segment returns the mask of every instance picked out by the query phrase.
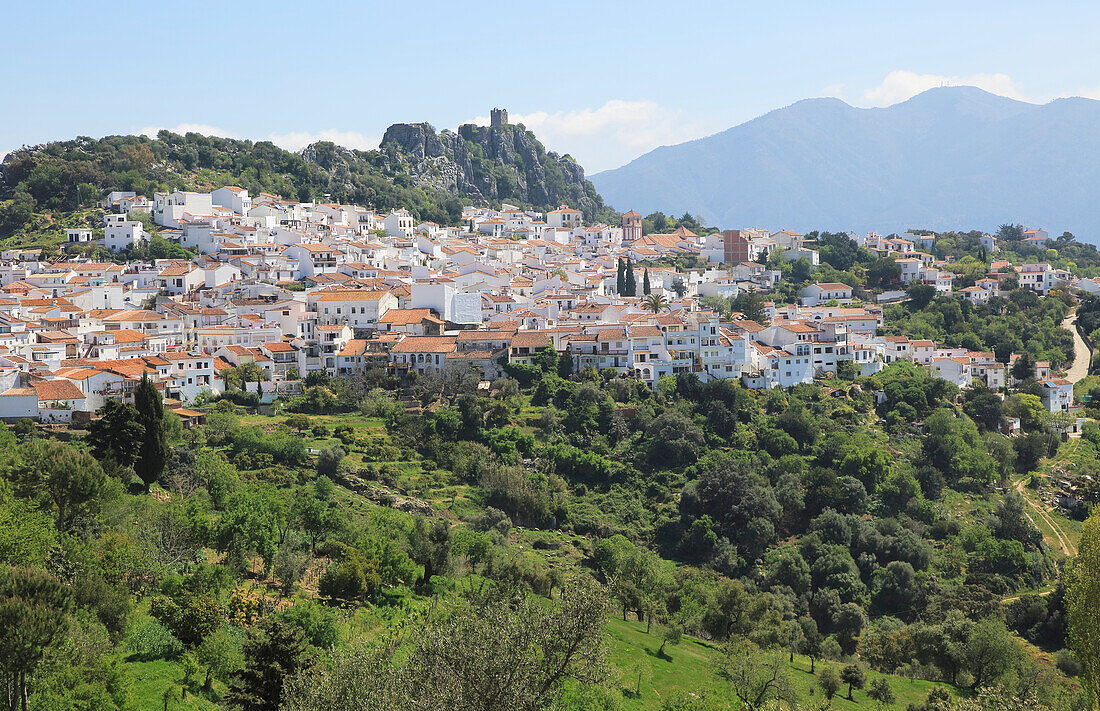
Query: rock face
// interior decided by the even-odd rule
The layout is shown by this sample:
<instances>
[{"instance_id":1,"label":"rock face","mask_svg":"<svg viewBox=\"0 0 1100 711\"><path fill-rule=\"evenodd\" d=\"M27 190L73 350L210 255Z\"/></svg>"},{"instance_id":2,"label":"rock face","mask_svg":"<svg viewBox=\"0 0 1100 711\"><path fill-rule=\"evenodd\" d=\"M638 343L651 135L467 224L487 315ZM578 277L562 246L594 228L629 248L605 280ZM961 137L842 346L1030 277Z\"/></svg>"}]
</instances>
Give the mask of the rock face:
<instances>
[{"instance_id":1,"label":"rock face","mask_svg":"<svg viewBox=\"0 0 1100 711\"><path fill-rule=\"evenodd\" d=\"M484 204L499 202L517 202L540 209L552 209L565 202L589 215L603 207L603 202L585 177L583 168L570 157L548 152L532 133L517 125L487 127L465 124L458 131L444 130L438 133L427 123L393 124L386 131L379 148L389 172L408 174L417 186L442 189Z\"/></svg>"}]
</instances>

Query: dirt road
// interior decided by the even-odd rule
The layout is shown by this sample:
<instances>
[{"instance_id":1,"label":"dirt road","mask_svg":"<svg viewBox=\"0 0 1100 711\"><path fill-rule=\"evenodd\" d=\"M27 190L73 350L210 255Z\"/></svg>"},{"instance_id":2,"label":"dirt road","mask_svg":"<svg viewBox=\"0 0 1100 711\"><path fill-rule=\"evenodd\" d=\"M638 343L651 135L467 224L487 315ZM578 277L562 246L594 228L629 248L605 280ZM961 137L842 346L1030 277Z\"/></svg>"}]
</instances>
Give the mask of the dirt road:
<instances>
[{"instance_id":1,"label":"dirt road","mask_svg":"<svg viewBox=\"0 0 1100 711\"><path fill-rule=\"evenodd\" d=\"M1055 541L1066 557L1076 557L1077 549L1070 539L1057 523L1049 514L1047 509L1041 501L1037 503L1025 490L1025 480L1021 479L1013 486L1025 500L1031 508L1053 533ZM1034 525L1039 528L1035 520L1031 515L1027 514Z\"/></svg>"},{"instance_id":2,"label":"dirt road","mask_svg":"<svg viewBox=\"0 0 1100 711\"><path fill-rule=\"evenodd\" d=\"M1069 330L1073 334L1074 350L1074 360L1066 375L1067 380L1076 383L1088 375L1090 353L1088 348L1076 329L1076 315L1075 310L1071 310L1061 324L1062 328Z\"/></svg>"}]
</instances>

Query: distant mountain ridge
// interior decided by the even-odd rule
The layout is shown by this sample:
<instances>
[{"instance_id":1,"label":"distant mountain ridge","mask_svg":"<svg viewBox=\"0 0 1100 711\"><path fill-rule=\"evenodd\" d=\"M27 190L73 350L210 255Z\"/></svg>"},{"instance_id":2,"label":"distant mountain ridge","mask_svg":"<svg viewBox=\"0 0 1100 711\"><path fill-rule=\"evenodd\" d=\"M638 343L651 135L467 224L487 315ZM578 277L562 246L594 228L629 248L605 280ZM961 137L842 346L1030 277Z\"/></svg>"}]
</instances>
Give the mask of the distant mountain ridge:
<instances>
[{"instance_id":1,"label":"distant mountain ridge","mask_svg":"<svg viewBox=\"0 0 1100 711\"><path fill-rule=\"evenodd\" d=\"M949 87L929 90L888 108L861 109L834 98L806 99L711 136L673 146L660 147L619 168L590 176L604 200L622 210L690 212L723 227L760 226L801 230L819 229L891 232L911 228L992 230L1007 222L1043 227L1055 235L1067 230L1092 241L1100 237L1100 204L1092 194L1100 176L1100 101L1073 97L1038 105L997 96L973 87Z\"/></svg>"}]
</instances>

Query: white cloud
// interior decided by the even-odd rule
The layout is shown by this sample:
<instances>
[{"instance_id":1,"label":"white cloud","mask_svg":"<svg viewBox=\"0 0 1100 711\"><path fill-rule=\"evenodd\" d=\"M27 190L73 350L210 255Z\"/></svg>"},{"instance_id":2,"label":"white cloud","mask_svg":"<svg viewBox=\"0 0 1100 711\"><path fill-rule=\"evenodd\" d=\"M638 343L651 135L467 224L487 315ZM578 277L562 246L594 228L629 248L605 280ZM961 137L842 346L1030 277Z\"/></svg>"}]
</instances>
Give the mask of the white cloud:
<instances>
[{"instance_id":1,"label":"white cloud","mask_svg":"<svg viewBox=\"0 0 1100 711\"><path fill-rule=\"evenodd\" d=\"M707 135L717 130L714 126L685 120L682 110L668 108L647 100L632 101L613 99L601 106L554 112L509 113L509 123L522 123L551 150L572 155L590 173L619 166L657 146L678 143ZM489 117L481 116L474 119L474 123L489 124Z\"/></svg>"},{"instance_id":2,"label":"white cloud","mask_svg":"<svg viewBox=\"0 0 1100 711\"><path fill-rule=\"evenodd\" d=\"M181 135L191 132L209 136L215 136L227 138L240 138L241 136L235 133L212 125L193 123L181 123L174 127L146 127L141 129L136 133L155 138L158 132L166 129L174 133Z\"/></svg>"},{"instance_id":3,"label":"white cloud","mask_svg":"<svg viewBox=\"0 0 1100 711\"><path fill-rule=\"evenodd\" d=\"M378 147L380 139L357 132L328 129L314 133L303 131L284 133L270 133L266 139L289 151L297 151L317 141L330 141L338 145L357 150L370 150Z\"/></svg>"},{"instance_id":4,"label":"white cloud","mask_svg":"<svg viewBox=\"0 0 1100 711\"><path fill-rule=\"evenodd\" d=\"M847 85L843 83L838 83L829 85L823 88L821 95L825 97L829 97L844 98L847 89Z\"/></svg>"},{"instance_id":5,"label":"white cloud","mask_svg":"<svg viewBox=\"0 0 1100 711\"><path fill-rule=\"evenodd\" d=\"M920 74L905 70L898 70L889 73L880 85L863 92L859 103L865 106L878 107L889 106L906 100L926 90L942 86L975 86L991 93L1023 101L1034 101L1023 95L1009 76L1004 74L978 74L963 76L951 76L932 74Z\"/></svg>"}]
</instances>

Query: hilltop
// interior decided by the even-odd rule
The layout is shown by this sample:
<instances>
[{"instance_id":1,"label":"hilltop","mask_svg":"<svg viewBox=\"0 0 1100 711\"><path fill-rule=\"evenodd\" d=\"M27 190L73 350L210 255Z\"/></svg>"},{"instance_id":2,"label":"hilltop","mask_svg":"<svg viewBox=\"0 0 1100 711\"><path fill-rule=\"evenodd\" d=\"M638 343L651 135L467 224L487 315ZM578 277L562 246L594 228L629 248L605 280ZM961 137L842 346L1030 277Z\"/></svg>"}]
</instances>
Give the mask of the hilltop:
<instances>
[{"instance_id":1,"label":"hilltop","mask_svg":"<svg viewBox=\"0 0 1100 711\"><path fill-rule=\"evenodd\" d=\"M350 150L330 142L317 142L294 154L271 143L160 131L156 137L120 135L94 139L86 137L28 147L11 152L0 165L0 236L8 236L25 227L45 228L54 221L51 213L68 213L93 204L107 190L130 190L150 196L156 191L207 190L229 184L239 185L254 194L268 192L308 202L321 199L368 205L381 212L405 207L418 219L456 225L463 205L499 205L501 200L546 212L566 202L584 212L586 219L611 219L613 214L584 176L584 169L570 157L548 152L531 132L518 125L486 127L463 125L457 133L446 130L438 134L428 123L391 125L377 151Z\"/></svg>"}]
</instances>

